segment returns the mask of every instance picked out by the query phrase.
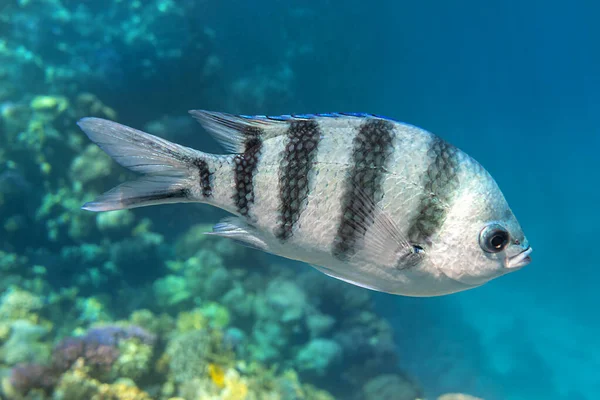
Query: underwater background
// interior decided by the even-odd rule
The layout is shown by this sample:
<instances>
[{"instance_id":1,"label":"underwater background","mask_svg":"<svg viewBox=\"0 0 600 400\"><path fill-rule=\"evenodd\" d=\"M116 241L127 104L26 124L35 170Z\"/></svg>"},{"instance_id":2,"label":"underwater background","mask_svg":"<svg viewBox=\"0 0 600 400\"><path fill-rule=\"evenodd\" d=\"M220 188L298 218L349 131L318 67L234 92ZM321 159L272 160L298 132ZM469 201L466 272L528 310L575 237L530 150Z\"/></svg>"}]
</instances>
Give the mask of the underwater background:
<instances>
[{"instance_id":1,"label":"underwater background","mask_svg":"<svg viewBox=\"0 0 600 400\"><path fill-rule=\"evenodd\" d=\"M0 7L0 375L3 398L26 399L438 399L489 399L596 399L600 393L600 346L598 234L600 124L600 4L590 1L372 1L62 0L1 0ZM74 122L87 115L112 119L207 152L221 152L219 147L186 112L191 108L248 114L276 114L330 112L372 112L408 122L440 135L481 162L496 179L534 248L532 263L524 269L467 292L435 298L409 298L372 292L329 278L304 265L201 235L225 214L202 204L169 205L98 214L79 210L82 204L131 176L86 139Z\"/></svg>"}]
</instances>

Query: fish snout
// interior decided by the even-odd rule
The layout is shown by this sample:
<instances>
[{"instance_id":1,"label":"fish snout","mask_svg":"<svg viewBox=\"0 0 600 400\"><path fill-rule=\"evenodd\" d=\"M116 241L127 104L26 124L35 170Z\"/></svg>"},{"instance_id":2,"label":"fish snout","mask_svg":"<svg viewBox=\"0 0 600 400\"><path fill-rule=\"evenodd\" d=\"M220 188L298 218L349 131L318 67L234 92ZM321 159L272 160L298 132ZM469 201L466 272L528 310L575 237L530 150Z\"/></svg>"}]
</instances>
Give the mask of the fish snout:
<instances>
[{"instance_id":1,"label":"fish snout","mask_svg":"<svg viewBox=\"0 0 600 400\"><path fill-rule=\"evenodd\" d=\"M527 246L524 250L513 256L505 258L505 267L509 269L514 269L521 268L527 265L532 261L530 255L533 250L531 246Z\"/></svg>"}]
</instances>

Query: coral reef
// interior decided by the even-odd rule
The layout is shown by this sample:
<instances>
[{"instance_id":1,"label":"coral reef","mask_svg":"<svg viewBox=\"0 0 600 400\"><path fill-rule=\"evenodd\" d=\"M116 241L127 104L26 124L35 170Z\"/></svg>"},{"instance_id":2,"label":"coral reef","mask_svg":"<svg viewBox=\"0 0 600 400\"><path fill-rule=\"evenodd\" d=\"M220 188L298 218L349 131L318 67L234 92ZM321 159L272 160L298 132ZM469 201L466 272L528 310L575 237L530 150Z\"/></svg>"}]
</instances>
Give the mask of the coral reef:
<instances>
[{"instance_id":1,"label":"coral reef","mask_svg":"<svg viewBox=\"0 0 600 400\"><path fill-rule=\"evenodd\" d=\"M450 394L445 394L441 396L439 396L437 400L484 400L470 395L465 394L455 393L448 393Z\"/></svg>"},{"instance_id":2,"label":"coral reef","mask_svg":"<svg viewBox=\"0 0 600 400\"><path fill-rule=\"evenodd\" d=\"M410 381L403 376L398 375L387 374L385 375L381 375L368 381L363 387L364 400L413 400L422 397L420 390L416 387L414 383Z\"/></svg>"}]
</instances>

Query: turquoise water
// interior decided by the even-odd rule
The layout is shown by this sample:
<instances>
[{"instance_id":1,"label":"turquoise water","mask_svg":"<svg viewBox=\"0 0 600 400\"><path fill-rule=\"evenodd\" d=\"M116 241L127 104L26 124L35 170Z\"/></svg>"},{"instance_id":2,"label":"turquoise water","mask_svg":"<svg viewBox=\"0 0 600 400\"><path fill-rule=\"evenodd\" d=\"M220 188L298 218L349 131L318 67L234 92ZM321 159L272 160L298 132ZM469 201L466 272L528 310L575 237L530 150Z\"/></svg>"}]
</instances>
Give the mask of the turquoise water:
<instances>
[{"instance_id":1,"label":"turquoise water","mask_svg":"<svg viewBox=\"0 0 600 400\"><path fill-rule=\"evenodd\" d=\"M596 240L600 194L598 182L600 139L600 50L599 6L591 2L419 2L301 1L282 2L152 1L147 2L30 0L0 3L0 220L0 290L0 369L5 381L10 381L11 370L26 361L48 364L53 347L66 337L80 337L99 322L137 324L157 336L142 372L129 375L116 367L122 358L106 362L112 375L89 375L108 384L125 375L151 398L224 398L234 383L248 387L247 397L268 398L255 384L267 374L240 368L223 388L217 383L219 370L233 375L233 363L253 361L278 368L271 386L281 388L280 398L319 398L308 389L290 390L293 385L311 384L341 399L398 398L392 388L405 387L407 399L460 392L488 399L595 399L600 392L600 334ZM497 181L533 246L532 263L524 269L464 293L428 299L397 297L339 285L301 265L223 243L198 240L195 225L216 223L224 214L202 205L170 205L138 209L110 220L97 220L77 207L124 177L125 172L96 155L74 123L80 117L92 115L112 119L208 152L220 152L219 146L186 115L186 110L199 108L245 114L277 114L349 111L381 114L425 128L443 137L481 162ZM228 363L200 358L198 376L207 386L189 384L184 353L173 350L222 334L239 344ZM27 321L30 340L46 358L24 351L9 358L6 348L15 348L17 321ZM47 391L49 398L68 398L56 392L67 385L62 370ZM28 306L11 306L15 291L26 298ZM131 316L140 308L152 311L152 317ZM160 313L174 320L159 329ZM285 369L297 372L296 380L284 376ZM162 359L166 370L148 366ZM292 301L279 293L296 293Z\"/></svg>"}]
</instances>

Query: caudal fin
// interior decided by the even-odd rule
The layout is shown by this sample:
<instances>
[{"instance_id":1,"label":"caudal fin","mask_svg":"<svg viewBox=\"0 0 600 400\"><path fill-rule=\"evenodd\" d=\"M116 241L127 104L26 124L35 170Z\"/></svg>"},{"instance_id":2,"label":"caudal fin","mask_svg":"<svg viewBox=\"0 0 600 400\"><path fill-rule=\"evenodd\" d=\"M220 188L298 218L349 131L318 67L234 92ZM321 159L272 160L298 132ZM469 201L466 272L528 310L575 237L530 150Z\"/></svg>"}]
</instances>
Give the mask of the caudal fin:
<instances>
[{"instance_id":1,"label":"caudal fin","mask_svg":"<svg viewBox=\"0 0 600 400\"><path fill-rule=\"evenodd\" d=\"M197 166L203 153L168 141L132 128L110 121L98 118L83 118L77 123L87 136L118 163L133 171L144 174L137 180L124 183L103 194L93 201L83 205L83 209L91 211L104 211L124 209L167 203L199 201L193 198L194 194L192 172L195 165Z\"/></svg>"}]
</instances>

